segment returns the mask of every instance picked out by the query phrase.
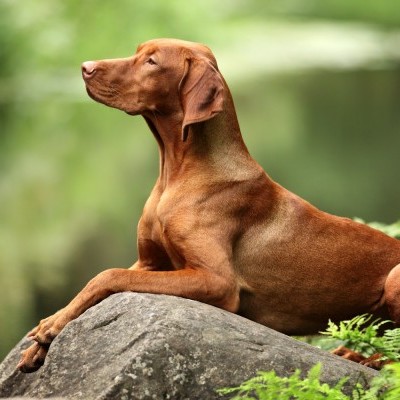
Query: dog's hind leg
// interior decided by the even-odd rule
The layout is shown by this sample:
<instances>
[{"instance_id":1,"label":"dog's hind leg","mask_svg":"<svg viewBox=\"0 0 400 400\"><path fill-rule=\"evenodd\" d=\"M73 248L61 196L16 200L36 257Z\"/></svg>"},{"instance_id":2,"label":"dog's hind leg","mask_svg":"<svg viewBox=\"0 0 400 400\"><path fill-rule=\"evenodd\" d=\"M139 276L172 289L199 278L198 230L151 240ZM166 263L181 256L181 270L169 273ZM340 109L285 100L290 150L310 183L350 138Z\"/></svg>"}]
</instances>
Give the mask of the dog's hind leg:
<instances>
[{"instance_id":1,"label":"dog's hind leg","mask_svg":"<svg viewBox=\"0 0 400 400\"><path fill-rule=\"evenodd\" d=\"M387 307L391 320L395 323L396 326L400 326L400 263L392 269L387 277L384 288L384 295L385 303Z\"/></svg>"}]
</instances>

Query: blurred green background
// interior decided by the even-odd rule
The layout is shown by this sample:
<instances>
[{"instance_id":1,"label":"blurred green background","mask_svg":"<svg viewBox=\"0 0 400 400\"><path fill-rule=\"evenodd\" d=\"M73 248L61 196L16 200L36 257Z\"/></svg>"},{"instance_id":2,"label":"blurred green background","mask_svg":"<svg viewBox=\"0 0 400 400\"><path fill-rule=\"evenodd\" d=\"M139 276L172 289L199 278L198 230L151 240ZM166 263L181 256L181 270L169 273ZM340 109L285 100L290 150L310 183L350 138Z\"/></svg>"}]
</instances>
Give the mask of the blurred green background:
<instances>
[{"instance_id":1,"label":"blurred green background","mask_svg":"<svg viewBox=\"0 0 400 400\"><path fill-rule=\"evenodd\" d=\"M132 265L136 257L136 225L144 203L157 175L158 155L155 141L141 117L134 118L91 101L86 94L80 75L80 63L86 60L130 56L141 42L157 37L174 37L206 43L212 48L235 99L243 134L252 154L275 180L325 210L339 215L391 222L400 219L399 155L400 137L400 3L396 1L356 0L203 0L188 2L173 0L132 1L58 0L0 0L0 337L0 359L41 318L61 307L96 273L108 267Z\"/></svg>"}]
</instances>

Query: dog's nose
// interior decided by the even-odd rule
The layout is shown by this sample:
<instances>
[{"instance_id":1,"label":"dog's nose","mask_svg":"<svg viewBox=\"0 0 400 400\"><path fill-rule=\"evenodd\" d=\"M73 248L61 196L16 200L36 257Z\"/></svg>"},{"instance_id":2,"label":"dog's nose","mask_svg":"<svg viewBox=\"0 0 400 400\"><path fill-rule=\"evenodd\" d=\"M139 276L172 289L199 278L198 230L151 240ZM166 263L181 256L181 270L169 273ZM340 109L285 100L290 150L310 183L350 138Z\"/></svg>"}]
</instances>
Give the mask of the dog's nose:
<instances>
[{"instance_id":1,"label":"dog's nose","mask_svg":"<svg viewBox=\"0 0 400 400\"><path fill-rule=\"evenodd\" d=\"M82 76L83 74L84 79L89 79L93 77L95 75L96 71L96 62L92 61L87 61L83 63L81 67L82 71Z\"/></svg>"}]
</instances>

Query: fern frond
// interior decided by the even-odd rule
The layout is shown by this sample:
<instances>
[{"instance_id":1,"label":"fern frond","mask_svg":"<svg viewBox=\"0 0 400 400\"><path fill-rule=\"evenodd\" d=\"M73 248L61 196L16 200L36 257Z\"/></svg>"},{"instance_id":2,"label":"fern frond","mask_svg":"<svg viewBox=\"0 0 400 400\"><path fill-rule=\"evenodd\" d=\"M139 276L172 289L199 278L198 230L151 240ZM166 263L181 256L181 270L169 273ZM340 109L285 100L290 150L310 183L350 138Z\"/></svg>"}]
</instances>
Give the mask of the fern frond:
<instances>
[{"instance_id":1,"label":"fern frond","mask_svg":"<svg viewBox=\"0 0 400 400\"><path fill-rule=\"evenodd\" d=\"M370 356L375 353L383 354L387 359L396 360L400 359L400 353L398 352L400 341L400 330L386 330L383 336L378 336L382 326L392 322L387 320L376 319L372 321L373 315L364 314L357 316L350 320L342 321L337 325L331 321L328 322L328 327L326 331L320 333L342 341L344 345L366 356Z\"/></svg>"}]
</instances>

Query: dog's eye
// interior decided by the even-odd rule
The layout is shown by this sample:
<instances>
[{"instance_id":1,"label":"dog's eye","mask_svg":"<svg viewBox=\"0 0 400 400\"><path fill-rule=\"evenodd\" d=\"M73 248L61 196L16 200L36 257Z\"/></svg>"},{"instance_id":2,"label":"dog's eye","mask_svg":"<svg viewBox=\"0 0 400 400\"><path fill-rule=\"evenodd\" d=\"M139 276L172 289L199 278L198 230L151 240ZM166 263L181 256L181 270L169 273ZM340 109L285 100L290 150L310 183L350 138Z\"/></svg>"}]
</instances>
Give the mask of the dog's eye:
<instances>
[{"instance_id":1,"label":"dog's eye","mask_svg":"<svg viewBox=\"0 0 400 400\"><path fill-rule=\"evenodd\" d=\"M157 65L157 64L154 60L154 59L150 57L146 62L147 64L152 65Z\"/></svg>"}]
</instances>

